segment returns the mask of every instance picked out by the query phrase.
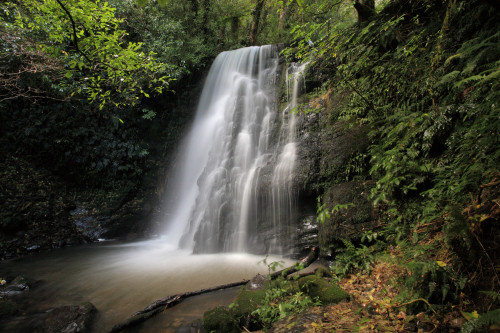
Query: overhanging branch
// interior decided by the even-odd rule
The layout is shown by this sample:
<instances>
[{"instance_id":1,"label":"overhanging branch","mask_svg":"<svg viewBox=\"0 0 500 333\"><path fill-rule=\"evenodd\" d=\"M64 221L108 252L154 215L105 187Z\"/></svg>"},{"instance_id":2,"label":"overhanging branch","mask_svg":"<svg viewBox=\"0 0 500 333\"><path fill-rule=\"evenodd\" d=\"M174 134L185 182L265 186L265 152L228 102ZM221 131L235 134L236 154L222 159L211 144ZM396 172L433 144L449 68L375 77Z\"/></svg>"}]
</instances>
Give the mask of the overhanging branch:
<instances>
[{"instance_id":1,"label":"overhanging branch","mask_svg":"<svg viewBox=\"0 0 500 333\"><path fill-rule=\"evenodd\" d=\"M69 11L62 3L60 0L55 1L59 4L66 14L71 22L72 26L72 28L73 34L72 32L74 44L77 51L79 53L90 63L88 64L92 64L92 62L89 58L79 47L77 33L76 28L76 24L72 15Z\"/></svg>"}]
</instances>

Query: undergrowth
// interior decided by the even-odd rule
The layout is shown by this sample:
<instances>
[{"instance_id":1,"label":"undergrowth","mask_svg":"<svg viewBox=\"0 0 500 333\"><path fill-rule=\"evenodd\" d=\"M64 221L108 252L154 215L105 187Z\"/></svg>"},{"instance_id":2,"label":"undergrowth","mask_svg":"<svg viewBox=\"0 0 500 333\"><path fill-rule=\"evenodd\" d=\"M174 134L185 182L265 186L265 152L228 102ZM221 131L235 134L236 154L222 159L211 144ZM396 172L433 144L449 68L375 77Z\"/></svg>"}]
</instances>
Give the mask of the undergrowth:
<instances>
[{"instance_id":1,"label":"undergrowth","mask_svg":"<svg viewBox=\"0 0 500 333\"><path fill-rule=\"evenodd\" d=\"M430 304L483 311L483 315L470 322L463 330L478 324L494 324L490 318L498 314L497 304L477 294L482 290L498 292L500 283L498 271L500 247L497 227L500 216L499 194L500 160L499 138L500 120L500 34L498 30L500 14L491 7L476 1L449 0L441 2L419 1L401 7L402 1L393 1L370 22L338 27L338 31L324 35L313 48L303 45L301 57L315 56L316 65L330 71L329 92L332 99L337 98L337 106L329 111L329 117L335 121L347 119L370 128L369 166L357 172L362 176L367 168L370 174L364 178L376 181L370 197L378 212L379 228L370 232L377 234L377 239L359 241L343 240L344 247L337 253L334 271L342 277L356 270L370 271L370 266L378 256L391 252L392 258L407 272L400 279L401 297L408 301L424 299ZM414 312L429 310L426 302L413 302L409 308ZM319 212L320 223L329 217L323 205Z\"/></svg>"}]
</instances>

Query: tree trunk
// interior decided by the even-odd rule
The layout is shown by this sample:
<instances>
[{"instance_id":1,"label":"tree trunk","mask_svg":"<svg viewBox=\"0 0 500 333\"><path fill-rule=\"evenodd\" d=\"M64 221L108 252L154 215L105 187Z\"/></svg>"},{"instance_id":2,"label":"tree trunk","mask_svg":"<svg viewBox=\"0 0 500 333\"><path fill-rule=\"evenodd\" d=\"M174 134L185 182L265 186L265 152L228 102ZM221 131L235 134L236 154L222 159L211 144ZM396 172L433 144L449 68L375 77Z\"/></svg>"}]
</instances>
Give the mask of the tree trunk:
<instances>
[{"instance_id":1,"label":"tree trunk","mask_svg":"<svg viewBox=\"0 0 500 333\"><path fill-rule=\"evenodd\" d=\"M287 8L284 4L281 9L280 7L279 13L278 32L278 41L281 42L282 34L284 30L287 14Z\"/></svg>"},{"instance_id":2,"label":"tree trunk","mask_svg":"<svg viewBox=\"0 0 500 333\"><path fill-rule=\"evenodd\" d=\"M191 0L191 4L192 10L194 13L195 17L199 16L198 15L198 0Z\"/></svg>"},{"instance_id":3,"label":"tree trunk","mask_svg":"<svg viewBox=\"0 0 500 333\"><path fill-rule=\"evenodd\" d=\"M225 35L225 26L223 25L222 24L219 28L218 46L218 51L221 52L223 51L223 47Z\"/></svg>"},{"instance_id":4,"label":"tree trunk","mask_svg":"<svg viewBox=\"0 0 500 333\"><path fill-rule=\"evenodd\" d=\"M203 25L202 29L204 33L205 36L207 36L209 32L208 21L209 23L210 5L210 0L204 0L203 3Z\"/></svg>"},{"instance_id":5,"label":"tree trunk","mask_svg":"<svg viewBox=\"0 0 500 333\"><path fill-rule=\"evenodd\" d=\"M249 35L250 43L251 45L255 45L257 41L257 37L259 26L261 13L264 5L265 4L265 0L257 0L257 3L255 8L253 12L253 19L250 31L250 37Z\"/></svg>"},{"instance_id":6,"label":"tree trunk","mask_svg":"<svg viewBox=\"0 0 500 333\"><path fill-rule=\"evenodd\" d=\"M358 16L358 22L362 22L367 21L375 14L375 1L373 0L356 0L354 6L357 12Z\"/></svg>"},{"instance_id":7,"label":"tree trunk","mask_svg":"<svg viewBox=\"0 0 500 333\"><path fill-rule=\"evenodd\" d=\"M231 36L234 42L237 43L239 38L239 25L240 21L239 17L232 17L231 20Z\"/></svg>"}]
</instances>

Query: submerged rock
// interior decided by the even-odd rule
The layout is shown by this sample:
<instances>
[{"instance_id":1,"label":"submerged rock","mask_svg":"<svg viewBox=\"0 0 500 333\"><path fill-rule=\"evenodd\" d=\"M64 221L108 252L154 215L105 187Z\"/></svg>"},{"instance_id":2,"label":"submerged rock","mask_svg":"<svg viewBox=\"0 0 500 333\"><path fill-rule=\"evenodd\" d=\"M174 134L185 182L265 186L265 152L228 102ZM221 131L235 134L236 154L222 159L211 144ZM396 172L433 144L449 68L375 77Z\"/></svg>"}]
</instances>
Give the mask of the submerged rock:
<instances>
[{"instance_id":1,"label":"submerged rock","mask_svg":"<svg viewBox=\"0 0 500 333\"><path fill-rule=\"evenodd\" d=\"M203 326L207 331L212 332L238 333L242 330L239 329L237 321L234 318L231 312L228 308L224 307L218 307L204 313L203 318Z\"/></svg>"},{"instance_id":2,"label":"submerged rock","mask_svg":"<svg viewBox=\"0 0 500 333\"><path fill-rule=\"evenodd\" d=\"M10 300L8 300L0 299L0 319L1 319L15 315L19 310L19 306L14 302Z\"/></svg>"},{"instance_id":3,"label":"submerged rock","mask_svg":"<svg viewBox=\"0 0 500 333\"><path fill-rule=\"evenodd\" d=\"M89 332L91 327L92 321L97 311L95 307L92 303L87 302L83 304L75 306L65 306L56 308L48 311L44 317L43 315L43 324L47 332L59 332L64 333Z\"/></svg>"},{"instance_id":4,"label":"submerged rock","mask_svg":"<svg viewBox=\"0 0 500 333\"><path fill-rule=\"evenodd\" d=\"M58 333L81 333L90 332L94 317L97 311L94 305L88 302L80 305L64 306L51 309L45 312L26 316L16 317L4 322L0 326L0 331L5 332L35 332Z\"/></svg>"},{"instance_id":5,"label":"submerged rock","mask_svg":"<svg viewBox=\"0 0 500 333\"><path fill-rule=\"evenodd\" d=\"M5 297L9 298L10 297L22 295L28 292L30 288L30 284L28 280L21 276L18 276L9 283L5 284L4 286L0 287L0 297Z\"/></svg>"},{"instance_id":6,"label":"submerged rock","mask_svg":"<svg viewBox=\"0 0 500 333\"><path fill-rule=\"evenodd\" d=\"M33 252L36 251L40 249L40 246L38 245L31 245L33 246L29 246L26 250L29 252Z\"/></svg>"},{"instance_id":7,"label":"submerged rock","mask_svg":"<svg viewBox=\"0 0 500 333\"><path fill-rule=\"evenodd\" d=\"M257 274L256 276L252 278L249 284L249 289L252 290L258 290L263 289L267 280L266 276L260 275L262 274Z\"/></svg>"},{"instance_id":8,"label":"submerged rock","mask_svg":"<svg viewBox=\"0 0 500 333\"><path fill-rule=\"evenodd\" d=\"M203 326L203 321L200 319L199 319L186 326L184 326L179 328L174 332L177 333L207 333L207 331Z\"/></svg>"}]
</instances>

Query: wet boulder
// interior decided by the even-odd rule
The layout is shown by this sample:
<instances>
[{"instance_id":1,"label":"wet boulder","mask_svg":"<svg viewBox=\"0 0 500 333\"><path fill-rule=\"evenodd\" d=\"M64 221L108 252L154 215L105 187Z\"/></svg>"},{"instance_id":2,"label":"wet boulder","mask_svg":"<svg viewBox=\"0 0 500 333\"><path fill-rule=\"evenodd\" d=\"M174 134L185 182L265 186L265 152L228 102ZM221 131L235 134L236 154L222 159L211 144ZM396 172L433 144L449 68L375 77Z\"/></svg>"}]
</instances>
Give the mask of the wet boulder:
<instances>
[{"instance_id":1,"label":"wet boulder","mask_svg":"<svg viewBox=\"0 0 500 333\"><path fill-rule=\"evenodd\" d=\"M41 319L44 328L45 326L46 332L62 332L67 333L86 332L90 332L93 319L97 311L94 305L88 302L80 305L66 306L59 307L48 311Z\"/></svg>"},{"instance_id":2,"label":"wet boulder","mask_svg":"<svg viewBox=\"0 0 500 333\"><path fill-rule=\"evenodd\" d=\"M12 318L4 321L0 324L0 331L5 332L35 332L58 333L83 333L92 331L92 324L97 311L94 305L88 302L80 305L64 306L51 309L45 312Z\"/></svg>"},{"instance_id":3,"label":"wet boulder","mask_svg":"<svg viewBox=\"0 0 500 333\"><path fill-rule=\"evenodd\" d=\"M5 298L22 295L28 292L30 288L30 284L28 280L21 276L18 276L9 283L5 284L4 286L0 287L0 297Z\"/></svg>"}]
</instances>

